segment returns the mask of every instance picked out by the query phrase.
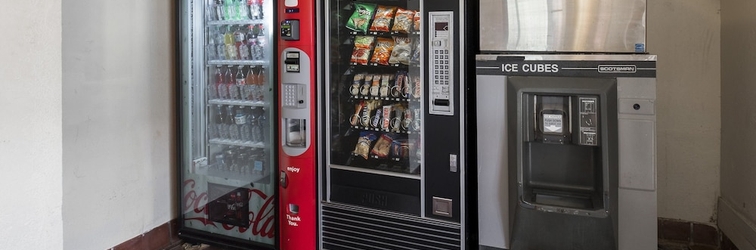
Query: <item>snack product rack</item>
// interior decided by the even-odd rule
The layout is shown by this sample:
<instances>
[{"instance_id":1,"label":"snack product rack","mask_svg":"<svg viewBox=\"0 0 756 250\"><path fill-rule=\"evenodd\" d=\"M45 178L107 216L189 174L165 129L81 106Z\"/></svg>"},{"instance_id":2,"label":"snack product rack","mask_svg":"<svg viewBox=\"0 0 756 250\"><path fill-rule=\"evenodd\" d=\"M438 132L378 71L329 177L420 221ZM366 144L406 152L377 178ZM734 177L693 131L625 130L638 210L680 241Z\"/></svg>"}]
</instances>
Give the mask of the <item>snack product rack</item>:
<instances>
[{"instance_id":1,"label":"snack product rack","mask_svg":"<svg viewBox=\"0 0 756 250\"><path fill-rule=\"evenodd\" d=\"M422 122L423 96L420 60L421 50L419 1L377 1L369 2L335 1L330 12L338 18L332 18L329 27L332 34L329 38L334 52L331 56L329 99L330 113L330 168L389 175L416 179L420 178L422 159Z\"/></svg>"}]
</instances>

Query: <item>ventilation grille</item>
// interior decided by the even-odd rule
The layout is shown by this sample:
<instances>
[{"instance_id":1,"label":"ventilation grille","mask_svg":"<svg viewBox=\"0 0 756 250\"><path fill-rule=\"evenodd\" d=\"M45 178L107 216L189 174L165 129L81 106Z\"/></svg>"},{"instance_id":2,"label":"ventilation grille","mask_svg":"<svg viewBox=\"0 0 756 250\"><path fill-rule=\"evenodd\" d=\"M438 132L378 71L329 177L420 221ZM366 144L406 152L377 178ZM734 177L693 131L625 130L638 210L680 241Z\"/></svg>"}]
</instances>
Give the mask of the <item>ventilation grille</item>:
<instances>
[{"instance_id":1,"label":"ventilation grille","mask_svg":"<svg viewBox=\"0 0 756 250\"><path fill-rule=\"evenodd\" d=\"M361 250L388 249L392 250L409 249L425 250L436 249L440 250L461 249L460 225L458 224L420 218L408 215L332 203L322 203L322 241L324 249L333 250Z\"/></svg>"}]
</instances>

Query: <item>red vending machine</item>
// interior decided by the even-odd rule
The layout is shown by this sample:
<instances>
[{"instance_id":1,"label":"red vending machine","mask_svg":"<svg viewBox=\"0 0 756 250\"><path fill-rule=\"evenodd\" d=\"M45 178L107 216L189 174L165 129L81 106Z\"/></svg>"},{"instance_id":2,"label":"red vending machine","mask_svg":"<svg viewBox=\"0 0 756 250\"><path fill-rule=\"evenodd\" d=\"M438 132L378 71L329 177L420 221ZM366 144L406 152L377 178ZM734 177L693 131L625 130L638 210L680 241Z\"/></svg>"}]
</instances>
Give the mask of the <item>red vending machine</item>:
<instances>
[{"instance_id":1,"label":"red vending machine","mask_svg":"<svg viewBox=\"0 0 756 250\"><path fill-rule=\"evenodd\" d=\"M315 0L286 0L278 2L279 62L279 136L279 188L280 199L279 206L280 250L303 250L316 249L317 235L316 171L317 147L316 133L318 128L316 121L318 85L316 81L316 43Z\"/></svg>"}]
</instances>

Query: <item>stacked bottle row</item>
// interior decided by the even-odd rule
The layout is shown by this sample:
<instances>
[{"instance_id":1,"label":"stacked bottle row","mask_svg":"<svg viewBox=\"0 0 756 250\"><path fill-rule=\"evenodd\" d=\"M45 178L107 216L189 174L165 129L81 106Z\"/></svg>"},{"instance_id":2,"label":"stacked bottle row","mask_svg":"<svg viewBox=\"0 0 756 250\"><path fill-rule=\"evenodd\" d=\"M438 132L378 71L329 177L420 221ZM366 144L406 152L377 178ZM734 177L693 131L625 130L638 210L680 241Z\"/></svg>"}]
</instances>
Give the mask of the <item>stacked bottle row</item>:
<instances>
[{"instance_id":1,"label":"stacked bottle row","mask_svg":"<svg viewBox=\"0 0 756 250\"><path fill-rule=\"evenodd\" d=\"M251 66L247 67L241 66L233 67L235 66L217 66L208 86L208 97L211 99L220 99L264 102L266 90L266 69L261 66Z\"/></svg>"},{"instance_id":2,"label":"stacked bottle row","mask_svg":"<svg viewBox=\"0 0 756 250\"><path fill-rule=\"evenodd\" d=\"M234 142L259 144L264 143L265 126L267 122L267 118L264 109L259 107L226 106L222 105L216 105L214 112L214 119L208 127L209 129L208 133L211 140L216 139L229 140Z\"/></svg>"},{"instance_id":3,"label":"stacked bottle row","mask_svg":"<svg viewBox=\"0 0 756 250\"><path fill-rule=\"evenodd\" d=\"M209 27L207 33L207 39L206 54L207 60L266 60L265 49L268 44L265 34L264 26L261 24L255 24L253 25L232 25Z\"/></svg>"},{"instance_id":4,"label":"stacked bottle row","mask_svg":"<svg viewBox=\"0 0 756 250\"><path fill-rule=\"evenodd\" d=\"M259 20L264 18L263 4L263 0L206 0L205 7L205 16L207 21L221 21L244 20Z\"/></svg>"},{"instance_id":5,"label":"stacked bottle row","mask_svg":"<svg viewBox=\"0 0 756 250\"><path fill-rule=\"evenodd\" d=\"M218 171L229 172L234 174L253 175L265 175L267 166L266 163L266 153L263 149L231 146L221 148L220 152L214 154L212 160L213 164L210 164L211 171Z\"/></svg>"}]
</instances>

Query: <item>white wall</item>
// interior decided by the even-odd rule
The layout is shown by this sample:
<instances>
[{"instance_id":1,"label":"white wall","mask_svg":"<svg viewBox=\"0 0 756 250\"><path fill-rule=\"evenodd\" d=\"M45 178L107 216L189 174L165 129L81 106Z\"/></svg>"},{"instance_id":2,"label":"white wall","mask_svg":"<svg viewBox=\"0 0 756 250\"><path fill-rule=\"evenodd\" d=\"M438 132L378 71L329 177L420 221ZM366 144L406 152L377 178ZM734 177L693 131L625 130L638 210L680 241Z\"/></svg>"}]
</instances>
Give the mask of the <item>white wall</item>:
<instances>
[{"instance_id":1,"label":"white wall","mask_svg":"<svg viewBox=\"0 0 756 250\"><path fill-rule=\"evenodd\" d=\"M720 139L720 30L719 0L665 0L663 1L648 1L648 49L650 53L658 55L657 107L658 215L662 217L707 223L715 223L717 202L719 193Z\"/></svg>"},{"instance_id":2,"label":"white wall","mask_svg":"<svg viewBox=\"0 0 756 250\"><path fill-rule=\"evenodd\" d=\"M0 110L0 158L2 162L0 177L0 199L2 203L0 211L0 247L7 249L60 249L63 242L63 230L61 213L62 157L61 104L61 52L60 48L61 34L61 0L29 0L25 1L4 1L0 10Z\"/></svg>"},{"instance_id":3,"label":"white wall","mask_svg":"<svg viewBox=\"0 0 756 250\"><path fill-rule=\"evenodd\" d=\"M173 0L124 0L120 1L81 0L63 2L63 222L65 250L108 249L165 223L175 217L173 156L174 128L174 79Z\"/></svg>"},{"instance_id":4,"label":"white wall","mask_svg":"<svg viewBox=\"0 0 756 250\"><path fill-rule=\"evenodd\" d=\"M723 212L722 219L719 223L723 231L742 249L756 249L756 72L753 68L756 64L756 2L749 0L722 0L722 148L721 187L723 206L719 209ZM745 247L750 244L750 248Z\"/></svg>"}]
</instances>

